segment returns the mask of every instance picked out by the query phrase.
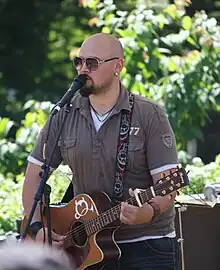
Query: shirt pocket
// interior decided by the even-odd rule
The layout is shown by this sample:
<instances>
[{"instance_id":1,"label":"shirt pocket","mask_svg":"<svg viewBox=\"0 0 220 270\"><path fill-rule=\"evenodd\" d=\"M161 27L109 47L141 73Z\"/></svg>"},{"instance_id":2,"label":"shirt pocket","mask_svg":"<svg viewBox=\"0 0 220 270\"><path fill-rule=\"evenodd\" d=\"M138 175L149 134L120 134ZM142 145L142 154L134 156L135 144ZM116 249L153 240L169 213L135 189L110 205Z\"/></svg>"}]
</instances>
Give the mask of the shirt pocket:
<instances>
[{"instance_id":1,"label":"shirt pocket","mask_svg":"<svg viewBox=\"0 0 220 270\"><path fill-rule=\"evenodd\" d=\"M146 154L145 152L144 141L141 141L137 139L132 139L129 141L128 152L128 161L127 170L131 171L132 173L137 174L147 170Z\"/></svg>"},{"instance_id":2,"label":"shirt pocket","mask_svg":"<svg viewBox=\"0 0 220 270\"><path fill-rule=\"evenodd\" d=\"M74 138L66 138L64 139L60 139L58 142L58 146L60 147L60 151L63 159L65 163L69 165L71 169L72 167L73 169L76 157L76 139Z\"/></svg>"}]
</instances>

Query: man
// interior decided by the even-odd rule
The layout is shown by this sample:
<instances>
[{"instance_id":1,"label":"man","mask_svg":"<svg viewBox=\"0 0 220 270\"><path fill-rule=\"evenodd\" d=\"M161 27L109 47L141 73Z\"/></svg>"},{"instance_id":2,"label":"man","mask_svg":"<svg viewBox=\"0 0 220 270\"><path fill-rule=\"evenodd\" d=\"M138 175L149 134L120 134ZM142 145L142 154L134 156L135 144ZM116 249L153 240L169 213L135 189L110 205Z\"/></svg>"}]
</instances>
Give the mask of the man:
<instances>
[{"instance_id":1,"label":"man","mask_svg":"<svg viewBox=\"0 0 220 270\"><path fill-rule=\"evenodd\" d=\"M62 132L51 165L53 169L57 168L63 159L69 166L74 173L73 185L75 195L82 193L89 193L96 189L106 192L111 198L113 189L118 139L121 120L121 114L123 110L130 111L129 97L128 93L120 82L120 73L124 66L124 58L122 45L117 38L107 34L100 33L92 36L85 40L81 47L79 57L74 58L74 63L79 74L86 74L88 78L86 84L72 100L72 108ZM120 218L122 225L117 231L115 236L121 250L122 255L116 269L138 269L155 270L178 269L178 252L174 226L174 219L175 211L174 206L175 192L164 197L158 196L151 200L151 204L145 203L139 207L122 202ZM159 180L162 174L168 175L171 169L175 169L178 164L176 147L174 135L165 112L156 104L142 97L135 95L130 132L128 152L128 158L124 180L124 197L133 196L135 188L146 189ZM43 161L43 147L47 132L48 124L40 133L34 149L30 156L23 188L23 202L25 213L29 214L39 180L39 175ZM49 139L46 147L47 159L54 144L54 139L58 131L64 113L62 109L54 118L51 126ZM53 246L62 246L62 236L53 233ZM40 226L37 230L36 241L42 241L43 231ZM38 208L33 221L40 221Z\"/></svg>"}]
</instances>

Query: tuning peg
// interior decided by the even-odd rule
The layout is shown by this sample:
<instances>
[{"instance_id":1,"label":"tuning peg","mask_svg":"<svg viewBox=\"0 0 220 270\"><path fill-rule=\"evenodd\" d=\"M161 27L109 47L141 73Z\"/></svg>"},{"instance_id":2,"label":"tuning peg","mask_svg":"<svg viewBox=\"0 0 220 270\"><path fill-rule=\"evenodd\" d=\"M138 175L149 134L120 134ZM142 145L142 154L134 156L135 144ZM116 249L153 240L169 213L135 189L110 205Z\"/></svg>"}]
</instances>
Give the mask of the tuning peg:
<instances>
[{"instance_id":1,"label":"tuning peg","mask_svg":"<svg viewBox=\"0 0 220 270\"><path fill-rule=\"evenodd\" d=\"M165 173L161 173L160 175L162 176L159 178L164 179L166 177Z\"/></svg>"},{"instance_id":2,"label":"tuning peg","mask_svg":"<svg viewBox=\"0 0 220 270\"><path fill-rule=\"evenodd\" d=\"M176 173L175 171L173 174L174 177L177 177L178 175L177 171Z\"/></svg>"}]
</instances>

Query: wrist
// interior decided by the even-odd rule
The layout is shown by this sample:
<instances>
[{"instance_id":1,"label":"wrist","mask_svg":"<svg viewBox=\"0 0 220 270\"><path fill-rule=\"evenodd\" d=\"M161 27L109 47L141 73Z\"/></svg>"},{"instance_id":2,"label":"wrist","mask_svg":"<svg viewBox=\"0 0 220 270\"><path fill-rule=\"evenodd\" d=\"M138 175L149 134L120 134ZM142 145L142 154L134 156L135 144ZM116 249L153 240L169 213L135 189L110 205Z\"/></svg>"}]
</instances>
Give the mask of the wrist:
<instances>
[{"instance_id":1,"label":"wrist","mask_svg":"<svg viewBox=\"0 0 220 270\"><path fill-rule=\"evenodd\" d=\"M152 220L153 220L158 216L162 213L161 212L159 204L153 201L150 201L149 204L153 209L153 215Z\"/></svg>"},{"instance_id":2,"label":"wrist","mask_svg":"<svg viewBox=\"0 0 220 270\"><path fill-rule=\"evenodd\" d=\"M35 240L37 234L42 227L43 229L43 225L40 221L37 221L33 222L30 226L30 235L33 240Z\"/></svg>"}]
</instances>

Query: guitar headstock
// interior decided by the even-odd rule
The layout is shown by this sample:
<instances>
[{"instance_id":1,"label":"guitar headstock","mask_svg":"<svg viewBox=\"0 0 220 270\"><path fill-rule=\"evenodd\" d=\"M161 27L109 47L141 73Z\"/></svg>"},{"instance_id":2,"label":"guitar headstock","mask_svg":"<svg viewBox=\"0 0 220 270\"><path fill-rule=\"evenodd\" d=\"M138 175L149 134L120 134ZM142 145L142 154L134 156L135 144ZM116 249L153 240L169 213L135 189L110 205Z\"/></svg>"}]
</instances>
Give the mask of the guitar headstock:
<instances>
[{"instance_id":1,"label":"guitar headstock","mask_svg":"<svg viewBox=\"0 0 220 270\"><path fill-rule=\"evenodd\" d=\"M170 174L162 177L157 183L154 188L156 195L163 196L172 192L188 185L189 185L189 179L187 174L184 168L180 168L176 167L178 168L174 171L170 171Z\"/></svg>"}]
</instances>

